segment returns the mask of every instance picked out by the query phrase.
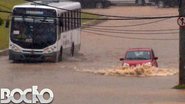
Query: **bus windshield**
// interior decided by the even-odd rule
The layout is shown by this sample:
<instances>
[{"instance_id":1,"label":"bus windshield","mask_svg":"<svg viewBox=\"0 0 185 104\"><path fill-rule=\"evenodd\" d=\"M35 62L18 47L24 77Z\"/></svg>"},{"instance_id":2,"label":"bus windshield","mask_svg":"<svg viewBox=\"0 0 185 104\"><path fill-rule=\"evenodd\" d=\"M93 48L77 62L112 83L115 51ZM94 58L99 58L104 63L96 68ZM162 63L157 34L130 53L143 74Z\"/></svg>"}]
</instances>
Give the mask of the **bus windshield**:
<instances>
[{"instance_id":1,"label":"bus windshield","mask_svg":"<svg viewBox=\"0 0 185 104\"><path fill-rule=\"evenodd\" d=\"M57 31L56 27L57 27L56 23L56 19L52 18L36 17L23 17L19 16L21 17L13 17L12 21L11 32L11 36L10 36L12 43L13 41L16 45L17 44L23 48L32 49L42 49L46 47L55 43L57 39Z\"/></svg>"}]
</instances>

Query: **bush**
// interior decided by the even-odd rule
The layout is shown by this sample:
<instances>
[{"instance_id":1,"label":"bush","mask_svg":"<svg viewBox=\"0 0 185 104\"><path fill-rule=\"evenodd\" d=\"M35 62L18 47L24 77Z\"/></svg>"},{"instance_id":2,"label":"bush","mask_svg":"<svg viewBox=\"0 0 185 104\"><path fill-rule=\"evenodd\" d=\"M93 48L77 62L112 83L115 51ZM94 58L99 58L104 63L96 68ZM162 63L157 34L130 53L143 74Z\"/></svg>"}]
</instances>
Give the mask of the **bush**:
<instances>
[{"instance_id":1,"label":"bush","mask_svg":"<svg viewBox=\"0 0 185 104\"><path fill-rule=\"evenodd\" d=\"M2 25L4 21L2 20L4 19L0 18L0 27Z\"/></svg>"}]
</instances>

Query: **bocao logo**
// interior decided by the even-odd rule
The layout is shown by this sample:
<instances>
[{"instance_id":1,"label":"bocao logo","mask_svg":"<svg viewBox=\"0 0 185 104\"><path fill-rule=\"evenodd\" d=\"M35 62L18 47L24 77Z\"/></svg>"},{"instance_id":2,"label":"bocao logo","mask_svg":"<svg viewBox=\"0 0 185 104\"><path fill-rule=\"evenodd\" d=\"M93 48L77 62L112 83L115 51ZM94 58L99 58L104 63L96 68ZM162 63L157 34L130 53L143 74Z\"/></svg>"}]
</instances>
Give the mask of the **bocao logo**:
<instances>
[{"instance_id":1,"label":"bocao logo","mask_svg":"<svg viewBox=\"0 0 185 104\"><path fill-rule=\"evenodd\" d=\"M54 99L54 95L52 91L53 90L51 90L47 88L44 89L39 92L38 90L38 86L32 86L32 88L25 89L24 91L18 88L14 89L11 92L9 89L5 88L1 88L1 94L0 103L3 104L15 103L17 104L19 103L34 104L40 103L41 104L48 104L52 103L53 99ZM47 98L43 96L46 95L47 95ZM31 96L31 97L29 96L30 94Z\"/></svg>"}]
</instances>

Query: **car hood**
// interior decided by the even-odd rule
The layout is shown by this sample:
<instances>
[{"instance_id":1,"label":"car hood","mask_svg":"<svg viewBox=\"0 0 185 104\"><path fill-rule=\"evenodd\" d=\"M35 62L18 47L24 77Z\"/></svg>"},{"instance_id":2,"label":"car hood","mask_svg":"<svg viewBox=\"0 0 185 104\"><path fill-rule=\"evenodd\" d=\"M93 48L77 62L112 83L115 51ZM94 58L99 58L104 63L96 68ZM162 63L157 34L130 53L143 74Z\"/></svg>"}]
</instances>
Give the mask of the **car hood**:
<instances>
[{"instance_id":1,"label":"car hood","mask_svg":"<svg viewBox=\"0 0 185 104\"><path fill-rule=\"evenodd\" d=\"M149 62L152 62L152 60L124 60L123 63L126 63L130 65L128 66L133 66L145 64Z\"/></svg>"}]
</instances>

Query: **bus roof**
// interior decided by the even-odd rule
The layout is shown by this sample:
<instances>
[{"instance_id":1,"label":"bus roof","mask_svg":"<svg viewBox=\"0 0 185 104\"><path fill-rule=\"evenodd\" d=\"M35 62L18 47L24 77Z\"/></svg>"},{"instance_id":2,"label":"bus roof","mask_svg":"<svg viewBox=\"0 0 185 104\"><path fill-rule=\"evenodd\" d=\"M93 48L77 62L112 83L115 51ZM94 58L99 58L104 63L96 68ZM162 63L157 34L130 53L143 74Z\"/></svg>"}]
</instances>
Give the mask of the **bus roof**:
<instances>
[{"instance_id":1,"label":"bus roof","mask_svg":"<svg viewBox=\"0 0 185 104\"><path fill-rule=\"evenodd\" d=\"M81 4L78 2L73 2L67 1L69 2L58 2L48 3L49 6L41 5L32 3L27 3L14 6L13 9L16 8L36 8L51 9L55 9L56 11L59 10L65 11L66 10L61 10L64 9L69 10L80 9L81 8ZM56 9L58 8L62 8L62 9ZM48 7L50 6L51 6L52 7ZM54 8L55 7L57 8Z\"/></svg>"}]
</instances>

